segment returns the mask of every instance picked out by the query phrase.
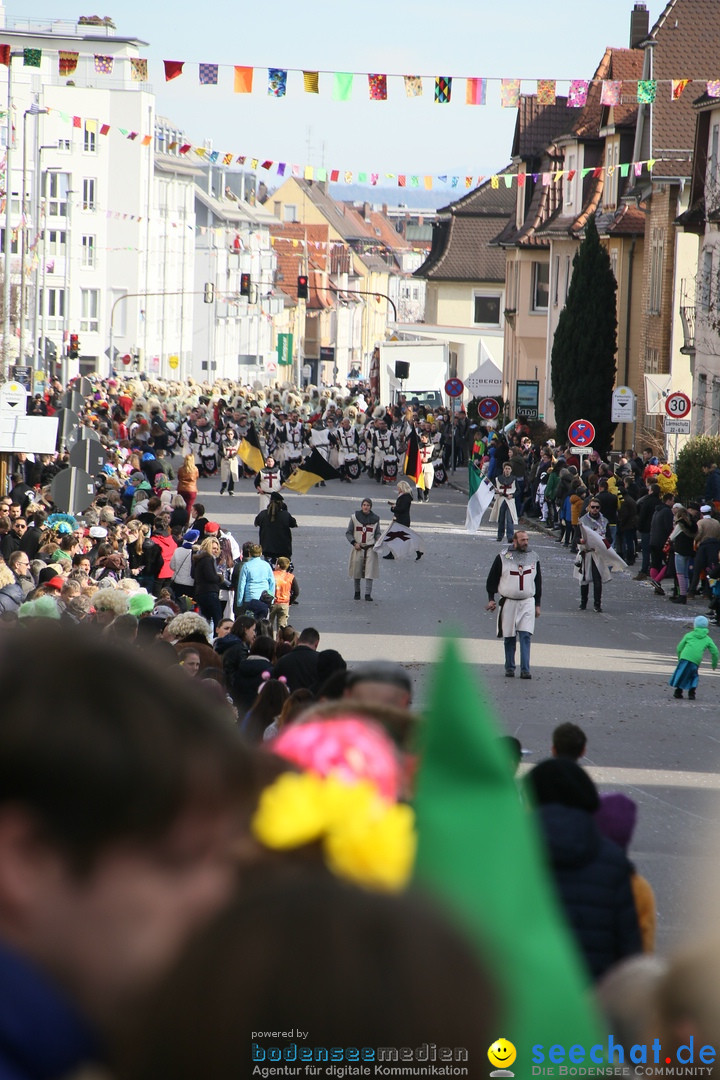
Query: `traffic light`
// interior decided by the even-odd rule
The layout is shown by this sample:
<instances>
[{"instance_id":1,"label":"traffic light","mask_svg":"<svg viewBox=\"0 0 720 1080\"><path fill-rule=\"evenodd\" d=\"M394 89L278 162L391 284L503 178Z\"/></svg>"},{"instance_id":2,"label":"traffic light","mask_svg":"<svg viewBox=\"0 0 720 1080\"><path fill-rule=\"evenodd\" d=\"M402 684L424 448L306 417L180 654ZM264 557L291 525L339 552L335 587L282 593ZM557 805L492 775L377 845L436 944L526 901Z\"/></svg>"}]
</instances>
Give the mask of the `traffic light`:
<instances>
[{"instance_id":1,"label":"traffic light","mask_svg":"<svg viewBox=\"0 0 720 1080\"><path fill-rule=\"evenodd\" d=\"M76 358L79 356L80 346L78 334L70 334L68 353L69 358Z\"/></svg>"},{"instance_id":2,"label":"traffic light","mask_svg":"<svg viewBox=\"0 0 720 1080\"><path fill-rule=\"evenodd\" d=\"M308 275L299 275L297 279L297 299L308 299Z\"/></svg>"},{"instance_id":3,"label":"traffic light","mask_svg":"<svg viewBox=\"0 0 720 1080\"><path fill-rule=\"evenodd\" d=\"M206 282L204 286L204 303L208 304L213 303L214 299L214 284L211 282Z\"/></svg>"},{"instance_id":4,"label":"traffic light","mask_svg":"<svg viewBox=\"0 0 720 1080\"><path fill-rule=\"evenodd\" d=\"M251 277L249 273L241 273L240 280L240 295L242 296L249 297L251 288Z\"/></svg>"}]
</instances>

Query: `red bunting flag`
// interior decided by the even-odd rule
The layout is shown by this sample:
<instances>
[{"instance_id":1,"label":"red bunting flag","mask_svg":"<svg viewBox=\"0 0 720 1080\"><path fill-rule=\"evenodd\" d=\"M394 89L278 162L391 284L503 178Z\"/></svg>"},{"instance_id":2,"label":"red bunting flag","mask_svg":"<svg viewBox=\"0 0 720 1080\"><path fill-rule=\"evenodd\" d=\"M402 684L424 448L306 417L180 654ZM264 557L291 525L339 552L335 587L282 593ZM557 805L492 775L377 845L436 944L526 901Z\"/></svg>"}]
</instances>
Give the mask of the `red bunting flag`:
<instances>
[{"instance_id":1,"label":"red bunting flag","mask_svg":"<svg viewBox=\"0 0 720 1080\"><path fill-rule=\"evenodd\" d=\"M330 178L332 182L338 182L340 173L338 169L332 169Z\"/></svg>"},{"instance_id":2,"label":"red bunting flag","mask_svg":"<svg viewBox=\"0 0 720 1080\"><path fill-rule=\"evenodd\" d=\"M73 116L73 127L76 128L81 128L82 124L81 117L77 116Z\"/></svg>"},{"instance_id":3,"label":"red bunting flag","mask_svg":"<svg viewBox=\"0 0 720 1080\"><path fill-rule=\"evenodd\" d=\"M191 144L185 143L187 144L183 144L180 148L179 153L184 155L188 153L191 148Z\"/></svg>"},{"instance_id":4,"label":"red bunting flag","mask_svg":"<svg viewBox=\"0 0 720 1080\"><path fill-rule=\"evenodd\" d=\"M100 134L104 136L105 136L109 133L110 129L110 125L106 123L103 123L100 129Z\"/></svg>"},{"instance_id":5,"label":"red bunting flag","mask_svg":"<svg viewBox=\"0 0 720 1080\"><path fill-rule=\"evenodd\" d=\"M0 64L6 66L10 66L11 54L11 46L7 44L2 44L0 47Z\"/></svg>"},{"instance_id":6,"label":"red bunting flag","mask_svg":"<svg viewBox=\"0 0 720 1080\"><path fill-rule=\"evenodd\" d=\"M180 76L183 71L184 62L169 60L165 60L164 62L165 77L165 81L168 82Z\"/></svg>"}]
</instances>

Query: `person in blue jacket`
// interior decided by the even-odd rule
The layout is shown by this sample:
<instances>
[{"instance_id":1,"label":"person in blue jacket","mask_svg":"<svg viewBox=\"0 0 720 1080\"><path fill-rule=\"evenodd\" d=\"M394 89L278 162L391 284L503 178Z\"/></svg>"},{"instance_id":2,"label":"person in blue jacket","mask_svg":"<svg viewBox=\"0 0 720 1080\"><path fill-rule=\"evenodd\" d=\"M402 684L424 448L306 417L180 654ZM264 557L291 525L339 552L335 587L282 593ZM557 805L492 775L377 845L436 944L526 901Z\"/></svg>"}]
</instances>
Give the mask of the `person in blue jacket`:
<instances>
[{"instance_id":1,"label":"person in blue jacket","mask_svg":"<svg viewBox=\"0 0 720 1080\"><path fill-rule=\"evenodd\" d=\"M243 561L238 582L236 606L239 613L250 610L258 619L266 620L269 612L269 604L262 599L264 595L273 599L275 594L275 579L270 565L262 556L262 548L258 545L251 545L249 549L249 558Z\"/></svg>"}]
</instances>

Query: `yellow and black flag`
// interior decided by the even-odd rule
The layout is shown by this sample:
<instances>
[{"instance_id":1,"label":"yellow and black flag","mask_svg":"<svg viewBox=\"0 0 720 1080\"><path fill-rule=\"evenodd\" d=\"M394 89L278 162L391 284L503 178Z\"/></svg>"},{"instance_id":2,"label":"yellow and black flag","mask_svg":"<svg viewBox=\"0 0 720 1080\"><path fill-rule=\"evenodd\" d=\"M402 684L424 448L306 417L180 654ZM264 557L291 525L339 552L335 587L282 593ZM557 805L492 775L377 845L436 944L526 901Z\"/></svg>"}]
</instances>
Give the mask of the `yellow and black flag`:
<instances>
[{"instance_id":1,"label":"yellow and black flag","mask_svg":"<svg viewBox=\"0 0 720 1080\"><path fill-rule=\"evenodd\" d=\"M423 467L420 453L419 442L416 430L413 426L407 442L407 446L404 467L404 473L411 478L418 488L424 489L425 486L423 474Z\"/></svg>"},{"instance_id":2,"label":"yellow and black flag","mask_svg":"<svg viewBox=\"0 0 720 1080\"><path fill-rule=\"evenodd\" d=\"M297 493L305 493L313 486L322 481L340 479L340 473L330 465L315 447L310 455L304 462L285 482L283 486Z\"/></svg>"},{"instance_id":3,"label":"yellow and black flag","mask_svg":"<svg viewBox=\"0 0 720 1080\"><path fill-rule=\"evenodd\" d=\"M247 467L255 472L261 471L265 463L260 446L256 429L253 425L250 425L246 435L239 444L238 451L238 455Z\"/></svg>"}]
</instances>

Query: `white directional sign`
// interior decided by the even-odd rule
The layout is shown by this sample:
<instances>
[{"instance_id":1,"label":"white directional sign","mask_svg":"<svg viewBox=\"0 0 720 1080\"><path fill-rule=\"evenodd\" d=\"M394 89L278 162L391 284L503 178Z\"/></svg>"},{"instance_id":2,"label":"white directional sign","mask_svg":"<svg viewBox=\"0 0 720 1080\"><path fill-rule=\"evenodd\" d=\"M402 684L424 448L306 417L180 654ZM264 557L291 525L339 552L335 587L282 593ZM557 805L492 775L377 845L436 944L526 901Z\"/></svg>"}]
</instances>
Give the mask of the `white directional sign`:
<instances>
[{"instance_id":1,"label":"white directional sign","mask_svg":"<svg viewBox=\"0 0 720 1080\"><path fill-rule=\"evenodd\" d=\"M620 386L613 391L611 409L611 423L630 423L634 421L635 417L635 394L628 386Z\"/></svg>"},{"instance_id":2,"label":"white directional sign","mask_svg":"<svg viewBox=\"0 0 720 1080\"><path fill-rule=\"evenodd\" d=\"M11 381L3 385L0 389L0 412L25 413L27 394L27 388L18 382Z\"/></svg>"}]
</instances>

